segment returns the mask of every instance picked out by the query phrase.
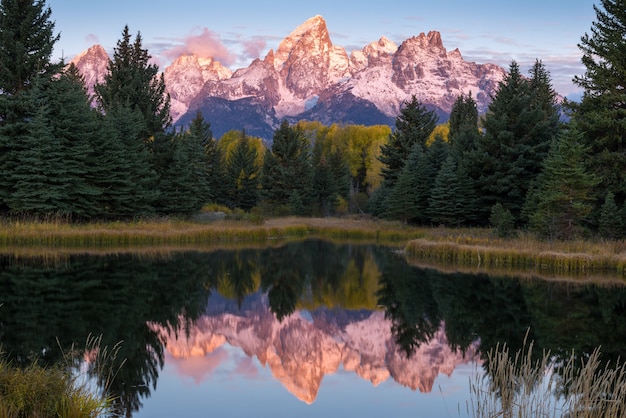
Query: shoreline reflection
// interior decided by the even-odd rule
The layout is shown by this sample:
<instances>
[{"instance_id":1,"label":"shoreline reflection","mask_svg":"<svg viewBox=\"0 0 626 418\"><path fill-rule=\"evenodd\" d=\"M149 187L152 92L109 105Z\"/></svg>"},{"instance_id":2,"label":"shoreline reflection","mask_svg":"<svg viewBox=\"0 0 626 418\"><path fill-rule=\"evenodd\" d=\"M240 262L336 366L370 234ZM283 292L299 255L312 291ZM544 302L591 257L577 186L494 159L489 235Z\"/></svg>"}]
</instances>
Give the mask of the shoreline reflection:
<instances>
[{"instance_id":1,"label":"shoreline reflection","mask_svg":"<svg viewBox=\"0 0 626 418\"><path fill-rule=\"evenodd\" d=\"M382 311L363 311L346 314L354 318L341 325L332 310L296 311L279 322L266 304L257 303L259 299L267 301L267 294L258 294L251 297L254 302L244 303L241 314L227 313L201 316L185 335L176 334L163 327L156 325L150 326L164 339L167 356L176 360L177 372L200 384L223 362L231 360L225 350L220 350L226 345L237 348L249 359L257 359L262 367L268 367L275 378L298 399L309 404L314 403L325 376L336 373L341 369L354 374L376 386L390 379L414 391L431 393L435 379L441 374L451 375L457 365L480 362L476 342L463 352L459 349L452 350L447 341L443 324L434 334L432 339L420 345L409 358L398 347L391 332L391 324ZM238 364L235 373L249 371L245 364Z\"/></svg>"}]
</instances>

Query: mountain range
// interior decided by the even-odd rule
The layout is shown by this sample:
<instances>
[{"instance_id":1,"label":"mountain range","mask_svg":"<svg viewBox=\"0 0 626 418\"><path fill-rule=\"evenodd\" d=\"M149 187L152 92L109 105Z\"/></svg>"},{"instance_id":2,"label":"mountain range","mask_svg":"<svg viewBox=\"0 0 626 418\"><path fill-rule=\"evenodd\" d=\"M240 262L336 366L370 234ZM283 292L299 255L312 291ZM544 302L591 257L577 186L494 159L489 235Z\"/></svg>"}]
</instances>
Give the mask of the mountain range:
<instances>
[{"instance_id":1,"label":"mountain range","mask_svg":"<svg viewBox=\"0 0 626 418\"><path fill-rule=\"evenodd\" d=\"M428 108L436 112L441 123L447 120L454 101L461 94L472 93L481 114L485 112L498 85L507 72L503 68L493 64L479 64L464 60L458 48L448 52L443 45L440 33L435 31L412 37L398 45L384 37L348 54L345 49L332 43L325 20L319 15L307 20L284 38L275 51L270 50L263 59L256 59L247 67L232 71L213 58L190 55L181 55L163 70L166 88L171 98L171 115L176 125L187 126L199 110L210 123L216 139L231 129L245 129L248 134L269 140L281 121L315 120L327 125L335 123L368 125L385 124L392 126L403 104L414 95ZM103 47L95 45L72 60L84 76L89 89L93 92L93 84L103 80L109 59Z\"/></svg>"},{"instance_id":2,"label":"mountain range","mask_svg":"<svg viewBox=\"0 0 626 418\"><path fill-rule=\"evenodd\" d=\"M410 357L400 351L391 333L391 324L382 311L347 311L320 308L313 311L297 311L279 322L268 307L267 295L258 292L246 298L241 307L237 307L235 302L213 295L206 313L195 321L184 333L176 333L157 325L150 325L165 341L168 355L179 363L188 359L194 364L194 376L200 375L204 358L207 368L214 368L216 360L227 361L224 355L213 356L222 346L227 345L241 349L248 357L256 357L262 366L269 367L273 375L289 392L302 401L310 404L314 402L325 376L336 373L340 368L348 372L352 372L376 386L390 379L405 387L425 393L431 392L436 378L441 374L450 376L458 365L482 362L477 351L478 342L473 343L464 353L459 350L454 350L448 345L443 325L428 342L421 344Z\"/></svg>"}]
</instances>

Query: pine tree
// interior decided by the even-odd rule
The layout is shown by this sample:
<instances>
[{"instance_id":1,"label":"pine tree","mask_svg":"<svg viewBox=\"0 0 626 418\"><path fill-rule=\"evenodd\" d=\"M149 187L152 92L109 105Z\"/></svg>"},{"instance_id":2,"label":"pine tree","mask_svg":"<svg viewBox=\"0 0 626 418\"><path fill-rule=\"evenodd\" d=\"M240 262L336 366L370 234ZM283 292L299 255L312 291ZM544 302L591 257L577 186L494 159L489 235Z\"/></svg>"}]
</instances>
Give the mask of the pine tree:
<instances>
[{"instance_id":1,"label":"pine tree","mask_svg":"<svg viewBox=\"0 0 626 418\"><path fill-rule=\"evenodd\" d=\"M208 201L220 204L228 205L227 177L225 167L224 157L217 145L217 141L213 137L210 123L205 120L201 112L199 110L192 121L186 134L192 137L202 145L203 160L206 165L206 171L203 176L206 180L206 184L208 189Z\"/></svg>"},{"instance_id":2,"label":"pine tree","mask_svg":"<svg viewBox=\"0 0 626 418\"><path fill-rule=\"evenodd\" d=\"M395 130L390 136L387 143L381 146L381 154L379 159L384 165L381 171L385 185L390 188L394 186L407 158L415 144L419 144L425 152L426 144L430 135L436 126L437 117L433 111L428 111L414 95L410 102L405 102L400 114L395 121Z\"/></svg>"},{"instance_id":3,"label":"pine tree","mask_svg":"<svg viewBox=\"0 0 626 418\"><path fill-rule=\"evenodd\" d=\"M170 100L165 91L165 86L163 74L159 75L158 66L148 63L151 57L147 50L143 48L141 35L138 33L132 43L128 25L122 31L122 37L117 43L112 60L109 61L109 67L103 83L95 85L95 90L97 101L101 110L106 113L118 108L123 107L138 111L142 116L142 128L138 135L140 140L148 141L158 133L163 132L171 126L171 119L169 114L170 106Z\"/></svg>"},{"instance_id":4,"label":"pine tree","mask_svg":"<svg viewBox=\"0 0 626 418\"><path fill-rule=\"evenodd\" d=\"M12 190L6 201L12 213L36 215L70 215L68 208L64 204L66 189L63 179L59 175L59 170L63 163L63 155L59 144L49 128L50 116L50 111L42 97L41 90L37 87L30 92L35 111L23 135L14 138L21 146L12 157L15 165L9 173L6 179L13 184Z\"/></svg>"},{"instance_id":5,"label":"pine tree","mask_svg":"<svg viewBox=\"0 0 626 418\"><path fill-rule=\"evenodd\" d=\"M200 209L204 198L201 190L196 183L198 168L194 166L194 159L202 155L201 150L189 145L190 139L182 135L170 134L158 134L162 143L160 148L165 152L162 162L163 167L159 174L158 188L159 194L155 204L157 212L164 214L182 215L187 216ZM197 154L192 156L192 152Z\"/></svg>"},{"instance_id":6,"label":"pine tree","mask_svg":"<svg viewBox=\"0 0 626 418\"><path fill-rule=\"evenodd\" d=\"M44 0L1 0L0 5L0 94L14 95L32 86L36 77L47 78L58 72L61 66L50 61L54 46L59 39L61 35L54 35L55 22L51 21L51 9L45 5ZM0 114L0 120L5 120L5 114Z\"/></svg>"},{"instance_id":7,"label":"pine tree","mask_svg":"<svg viewBox=\"0 0 626 418\"><path fill-rule=\"evenodd\" d=\"M574 112L573 116L590 147L590 154L595 173L602 179L597 194L600 199L610 191L614 193L617 204L622 205L626 200L626 146L624 139L626 128L626 91L624 83L626 79L626 66L623 61L626 54L626 40L624 36L626 25L626 2L622 0L600 0L599 5L594 5L596 20L592 25L590 33L585 33L578 45L583 54L582 61L586 68L584 76L576 76L573 81L585 91L580 105L572 104Z\"/></svg>"},{"instance_id":8,"label":"pine tree","mask_svg":"<svg viewBox=\"0 0 626 418\"><path fill-rule=\"evenodd\" d=\"M601 208L599 222L599 229L598 231L601 237L609 239L619 239L623 237L623 228L624 226L622 216L618 207L616 204L614 194L608 191L603 205Z\"/></svg>"},{"instance_id":9,"label":"pine tree","mask_svg":"<svg viewBox=\"0 0 626 418\"><path fill-rule=\"evenodd\" d=\"M462 195L461 185L458 180L456 161L453 156L449 156L445 161L438 173L436 177L432 188L431 195L428 201L429 205L428 209L432 222L437 225L454 226L458 227L464 222L464 209L461 204L465 196Z\"/></svg>"},{"instance_id":10,"label":"pine tree","mask_svg":"<svg viewBox=\"0 0 626 418\"><path fill-rule=\"evenodd\" d=\"M475 144L478 139L479 134L478 127L478 114L477 105L470 92L469 96L462 95L458 96L451 110L450 118L449 139L450 148L452 153L456 154L458 164L465 153L475 149Z\"/></svg>"},{"instance_id":11,"label":"pine tree","mask_svg":"<svg viewBox=\"0 0 626 418\"><path fill-rule=\"evenodd\" d=\"M476 149L467 153L465 158L468 172L474 175L481 201L482 218L486 218L491 207L496 203L500 203L513 214L516 219L520 218L521 211L530 185L540 171L541 164L547 153L551 141L558 132L558 119L555 98L550 93L551 89L548 73L538 61L532 71L533 77L530 81L522 77L517 63L512 61L508 76L501 82L484 121L485 135L477 137Z\"/></svg>"},{"instance_id":12,"label":"pine tree","mask_svg":"<svg viewBox=\"0 0 626 418\"><path fill-rule=\"evenodd\" d=\"M107 113L103 123L103 132L107 137L105 143L109 146L100 148L97 153L113 177L108 181L102 181L100 186L110 185L102 189L102 198L108 214L114 218L131 218L144 215L151 215L154 211L154 204L158 196L157 182L158 178L153 168L153 160L144 143L137 140L144 126L143 117L139 111L123 107L114 108Z\"/></svg>"},{"instance_id":13,"label":"pine tree","mask_svg":"<svg viewBox=\"0 0 626 418\"><path fill-rule=\"evenodd\" d=\"M283 121L280 126L274 133L272 147L266 151L261 176L262 195L266 203L272 208L282 210L287 209L292 213L301 212L309 205L312 173L310 146L308 141L299 129L290 126L287 121Z\"/></svg>"},{"instance_id":14,"label":"pine tree","mask_svg":"<svg viewBox=\"0 0 626 418\"><path fill-rule=\"evenodd\" d=\"M423 153L421 145L415 144L412 150L396 184L387 200L388 202L385 217L400 220L406 223L419 224L426 224L430 222L430 215L428 211L428 201L430 195L434 177L434 171L430 159Z\"/></svg>"},{"instance_id":15,"label":"pine tree","mask_svg":"<svg viewBox=\"0 0 626 418\"><path fill-rule=\"evenodd\" d=\"M531 214L529 223L531 228L542 236L551 239L571 239L581 236L584 229L584 223L591 211L594 198L592 192L593 187L597 184L597 178L587 171L586 163L588 149L583 144L583 138L576 126L571 125L558 136L552 143L548 157L544 161L541 174L538 178L532 194L528 198L534 209Z\"/></svg>"},{"instance_id":16,"label":"pine tree","mask_svg":"<svg viewBox=\"0 0 626 418\"><path fill-rule=\"evenodd\" d=\"M233 207L242 209L246 212L256 206L258 198L259 168L256 162L257 156L257 151L250 143L244 131L243 130L241 139L238 141L234 150L228 161L227 169L230 187L229 193L231 202Z\"/></svg>"}]
</instances>

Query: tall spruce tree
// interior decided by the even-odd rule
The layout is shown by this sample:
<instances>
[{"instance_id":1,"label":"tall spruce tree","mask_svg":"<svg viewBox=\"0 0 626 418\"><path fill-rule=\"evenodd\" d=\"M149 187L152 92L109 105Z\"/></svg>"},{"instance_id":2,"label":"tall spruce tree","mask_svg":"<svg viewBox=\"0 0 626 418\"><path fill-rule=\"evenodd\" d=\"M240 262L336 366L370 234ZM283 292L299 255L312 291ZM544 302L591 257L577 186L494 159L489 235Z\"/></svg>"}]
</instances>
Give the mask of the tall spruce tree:
<instances>
[{"instance_id":1,"label":"tall spruce tree","mask_svg":"<svg viewBox=\"0 0 626 418\"><path fill-rule=\"evenodd\" d=\"M521 76L518 64L514 60L510 66L508 75L500 83L484 121L485 134L477 138L476 149L466 154L466 169L475 176L476 186L481 199L480 205L483 219L487 219L490 209L498 202L511 212L519 222L522 209L530 185L538 174L551 142L559 130L555 96L546 93L552 91L548 75L540 61L533 68L531 81Z\"/></svg>"},{"instance_id":2,"label":"tall spruce tree","mask_svg":"<svg viewBox=\"0 0 626 418\"><path fill-rule=\"evenodd\" d=\"M599 220L599 226L598 231L601 237L609 239L619 239L624 237L624 224L622 215L615 201L614 194L610 191L608 191L603 204L601 208Z\"/></svg>"},{"instance_id":3,"label":"tall spruce tree","mask_svg":"<svg viewBox=\"0 0 626 418\"><path fill-rule=\"evenodd\" d=\"M261 191L264 201L274 210L287 210L292 213L302 214L310 200L310 188L312 176L311 154L309 142L298 128L290 126L287 121L283 121L280 126L274 133L272 147L266 151L261 176Z\"/></svg>"},{"instance_id":4,"label":"tall spruce tree","mask_svg":"<svg viewBox=\"0 0 626 418\"><path fill-rule=\"evenodd\" d=\"M159 174L158 187L158 195L155 206L158 213L187 216L198 210L204 202L206 194L198 184L203 180L197 176L203 176L203 170L195 164L197 159L202 156L201 147L196 147L192 139L185 136L171 133L157 134L161 143L160 148L163 152L161 164L163 168Z\"/></svg>"},{"instance_id":5,"label":"tall spruce tree","mask_svg":"<svg viewBox=\"0 0 626 418\"><path fill-rule=\"evenodd\" d=\"M51 57L55 43L59 40L60 36L54 34L55 23L51 19L51 9L47 7L44 0L1 0L0 5L0 94L14 95L31 86L36 77L49 78L60 70L61 65L51 63ZM0 119L5 120L4 113Z\"/></svg>"},{"instance_id":6,"label":"tall spruce tree","mask_svg":"<svg viewBox=\"0 0 626 418\"><path fill-rule=\"evenodd\" d=\"M457 155L457 164L465 153L474 149L479 134L478 127L478 114L477 105L470 92L467 96L463 95L458 96L451 110L450 116L449 141L452 153Z\"/></svg>"},{"instance_id":7,"label":"tall spruce tree","mask_svg":"<svg viewBox=\"0 0 626 418\"><path fill-rule=\"evenodd\" d=\"M75 66L71 64L62 74L51 82L49 88L46 92L46 100L49 104L50 112L49 128L54 136L63 155L63 162L58 168L57 174L66 185L66 192L64 197L68 210L73 216L84 219L99 216L101 209L98 201L101 191L96 182L101 173L99 162L95 157L93 145L101 140L95 113L90 104L90 100L84 84L84 80Z\"/></svg>"},{"instance_id":8,"label":"tall spruce tree","mask_svg":"<svg viewBox=\"0 0 626 418\"><path fill-rule=\"evenodd\" d=\"M586 167L588 149L584 144L583 136L575 125L571 124L552 142L549 154L542 166L542 170L528 198L530 217L529 224L532 229L542 236L551 239L570 239L580 237L584 229L584 224L593 207L594 197L592 193L593 188L597 183L597 179Z\"/></svg>"},{"instance_id":9,"label":"tall spruce tree","mask_svg":"<svg viewBox=\"0 0 626 418\"><path fill-rule=\"evenodd\" d=\"M107 113L113 109L124 107L140 112L143 124L138 140L148 141L155 135L166 130L171 124L169 95L166 94L163 74L159 75L158 66L149 62L151 57L147 49L143 48L141 34L137 34L133 43L128 26L125 26L114 50L113 59L109 61L109 67L103 83L95 86L96 99L101 110Z\"/></svg>"},{"instance_id":10,"label":"tall spruce tree","mask_svg":"<svg viewBox=\"0 0 626 418\"><path fill-rule=\"evenodd\" d=\"M7 200L14 190L15 184L9 179L18 162L19 153L26 148L18 140L32 134L28 125L37 110L31 106L35 103L29 98L19 96L43 80L49 80L61 68L60 64L51 64L51 56L54 45L59 40L59 35L54 35L54 22L50 20L51 10L45 5L45 1L11 0L0 0L0 213L9 211Z\"/></svg>"},{"instance_id":11,"label":"tall spruce tree","mask_svg":"<svg viewBox=\"0 0 626 418\"><path fill-rule=\"evenodd\" d=\"M28 94L33 102L34 112L31 116L23 132L13 138L21 147L13 149L11 159L15 164L7 173L5 179L9 181L12 185L11 193L7 195L6 202L11 213L33 215L37 216L54 215L70 216L70 209L65 206L66 188L63 180L59 175L63 162L64 157L59 143L49 128L50 118L50 110L46 103L40 88L35 86Z\"/></svg>"},{"instance_id":12,"label":"tall spruce tree","mask_svg":"<svg viewBox=\"0 0 626 418\"><path fill-rule=\"evenodd\" d=\"M430 196L433 181L435 174L431 161L424 153L420 144L415 144L399 177L387 200L387 208L385 213L385 217L392 219L400 220L406 223L417 224L427 224L431 221L428 211L428 200Z\"/></svg>"},{"instance_id":13,"label":"tall spruce tree","mask_svg":"<svg viewBox=\"0 0 626 418\"><path fill-rule=\"evenodd\" d=\"M452 154L444 162L435 179L428 202L428 212L433 223L437 225L453 226L458 227L466 221L466 209L463 203L472 201L467 195L467 191L463 189L464 184L459 181L458 169L456 160Z\"/></svg>"},{"instance_id":14,"label":"tall spruce tree","mask_svg":"<svg viewBox=\"0 0 626 418\"><path fill-rule=\"evenodd\" d=\"M600 0L598 6L594 5L596 20L592 25L590 32L583 35L578 46L583 53L582 62L586 68L585 75L575 77L573 81L585 91L580 104L573 104L573 115L589 146L594 171L601 179L597 193L600 202L609 191L614 193L617 205L623 205L626 200L626 146L624 139L626 132L626 67L624 60L626 53L626 0Z\"/></svg>"},{"instance_id":15,"label":"tall spruce tree","mask_svg":"<svg viewBox=\"0 0 626 418\"><path fill-rule=\"evenodd\" d=\"M106 147L99 147L97 153L102 158L101 162L108 168L112 178L101 183L103 185L109 184L102 191L102 198L109 216L116 219L133 217L154 214L154 204L158 196L157 184L158 180L157 174L153 168L153 159L144 143L137 140L144 125L143 117L139 111L123 107L114 107L109 110L103 122L103 132L107 137L103 143Z\"/></svg>"},{"instance_id":16,"label":"tall spruce tree","mask_svg":"<svg viewBox=\"0 0 626 418\"><path fill-rule=\"evenodd\" d=\"M419 144L425 152L427 142L436 125L437 117L433 111L428 111L414 95L410 101L405 102L400 114L395 121L395 129L390 136L387 143L381 146L381 154L379 159L385 166L380 170L386 187L393 188L412 149L415 144Z\"/></svg>"},{"instance_id":17,"label":"tall spruce tree","mask_svg":"<svg viewBox=\"0 0 626 418\"><path fill-rule=\"evenodd\" d=\"M256 161L257 157L257 149L250 144L249 140L244 131L241 136L228 160L227 170L230 187L229 192L230 201L233 207L242 209L246 212L256 206L258 198L259 168Z\"/></svg>"},{"instance_id":18,"label":"tall spruce tree","mask_svg":"<svg viewBox=\"0 0 626 418\"><path fill-rule=\"evenodd\" d=\"M202 145L202 153L206 171L203 176L206 180L206 184L208 189L208 201L220 204L228 205L227 177L224 157L217 145L217 141L213 137L210 123L204 119L202 114L199 110L192 121L186 134Z\"/></svg>"}]
</instances>

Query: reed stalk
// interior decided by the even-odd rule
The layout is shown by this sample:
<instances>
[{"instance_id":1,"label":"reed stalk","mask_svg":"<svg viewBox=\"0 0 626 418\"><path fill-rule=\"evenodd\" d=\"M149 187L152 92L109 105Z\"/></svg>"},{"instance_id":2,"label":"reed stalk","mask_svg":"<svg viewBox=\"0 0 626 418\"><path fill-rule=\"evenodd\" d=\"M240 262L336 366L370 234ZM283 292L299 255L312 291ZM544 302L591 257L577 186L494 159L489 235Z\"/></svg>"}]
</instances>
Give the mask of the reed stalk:
<instances>
[{"instance_id":1,"label":"reed stalk","mask_svg":"<svg viewBox=\"0 0 626 418\"><path fill-rule=\"evenodd\" d=\"M574 417L585 418L597 417L616 418L624 416L626 403L626 368L624 364L608 364L602 368L600 350L596 349L583 360L578 360L573 354L564 361L558 361L548 352L544 352L539 360L533 360L531 343L525 352L525 347L512 355L506 345L498 346L488 353L488 374L477 373L470 381L470 399L467 404L468 414L473 418L502 417L506 418L563 417Z\"/></svg>"}]
</instances>

